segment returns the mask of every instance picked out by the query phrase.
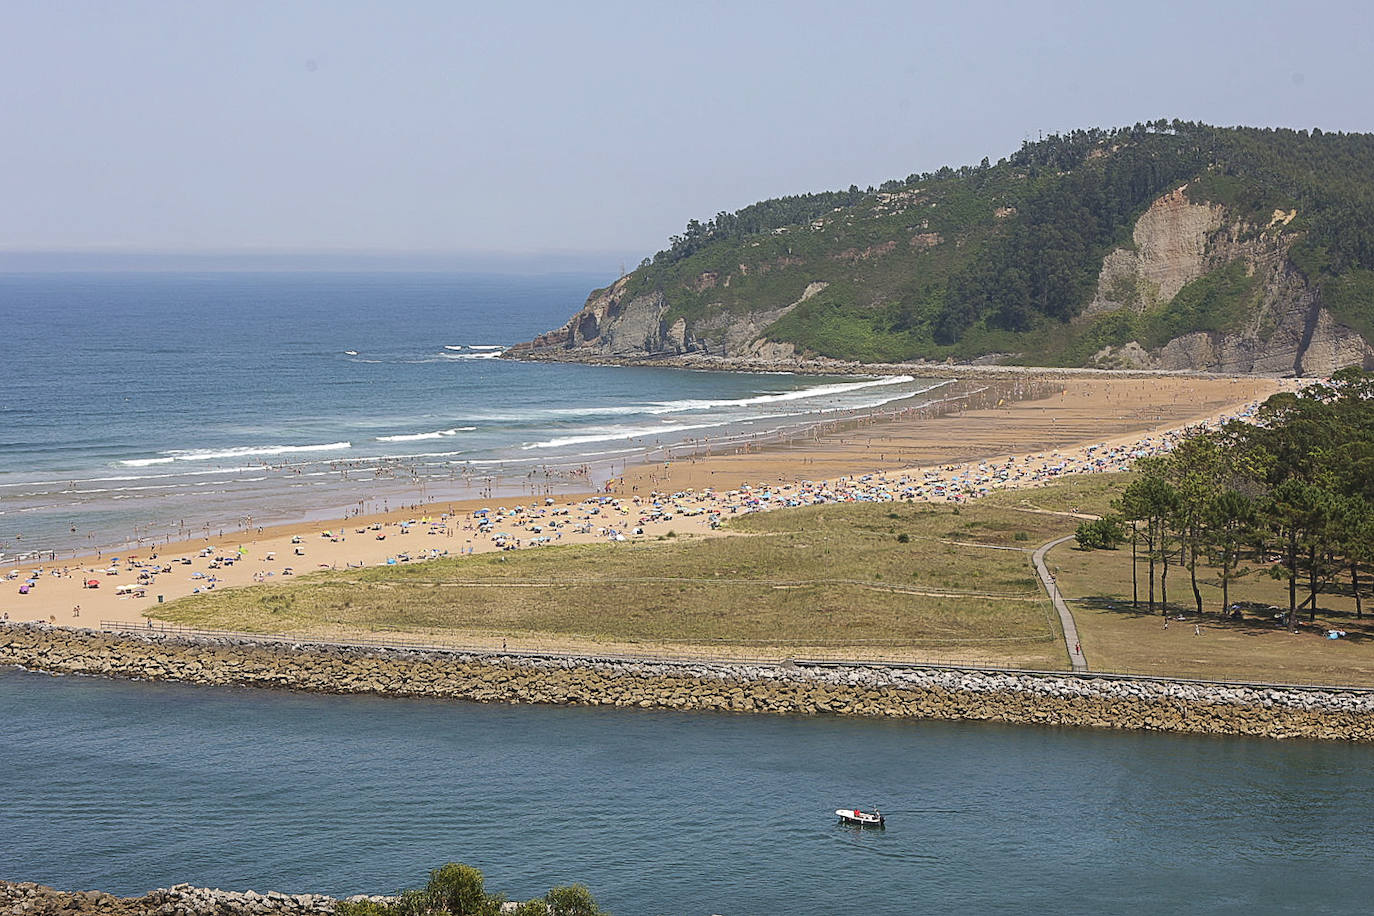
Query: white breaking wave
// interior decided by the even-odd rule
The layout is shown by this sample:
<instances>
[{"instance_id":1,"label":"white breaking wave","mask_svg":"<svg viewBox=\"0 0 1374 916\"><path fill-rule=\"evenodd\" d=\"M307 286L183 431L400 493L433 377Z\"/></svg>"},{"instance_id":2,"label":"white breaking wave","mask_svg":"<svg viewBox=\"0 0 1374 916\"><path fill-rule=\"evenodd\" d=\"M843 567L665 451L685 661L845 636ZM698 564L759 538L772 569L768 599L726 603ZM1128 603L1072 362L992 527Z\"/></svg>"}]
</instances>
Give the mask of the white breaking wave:
<instances>
[{"instance_id":1,"label":"white breaking wave","mask_svg":"<svg viewBox=\"0 0 1374 916\"><path fill-rule=\"evenodd\" d=\"M625 427L611 427L582 435L561 437L534 443L527 443L520 447L525 450L539 448L555 448L570 445L658 436L667 433L710 428L725 425L731 421L723 419L717 422L700 424L683 424L667 426Z\"/></svg>"},{"instance_id":2,"label":"white breaking wave","mask_svg":"<svg viewBox=\"0 0 1374 916\"><path fill-rule=\"evenodd\" d=\"M119 461L120 466L139 467L166 464L179 461L199 461L324 451L343 451L353 447L349 441L314 445L254 446L216 450L180 450L168 452L157 458L133 459Z\"/></svg>"},{"instance_id":3,"label":"white breaking wave","mask_svg":"<svg viewBox=\"0 0 1374 916\"><path fill-rule=\"evenodd\" d=\"M465 426L448 429L415 434L403 434L387 436L378 436L375 441L382 442L400 442L439 439L454 436L462 432L476 431L477 427L471 426Z\"/></svg>"},{"instance_id":4,"label":"white breaking wave","mask_svg":"<svg viewBox=\"0 0 1374 916\"><path fill-rule=\"evenodd\" d=\"M740 407L756 407L762 405L840 396L868 389L909 383L916 380L911 376L893 376L856 382L827 384L789 391L757 395L744 398L715 400L687 399L641 405L625 405L601 408L565 408L550 412L566 415L583 415L592 414L615 415L649 414L654 415L711 409L726 409ZM929 390L933 385L919 391ZM911 396L905 393L898 397Z\"/></svg>"},{"instance_id":5,"label":"white breaking wave","mask_svg":"<svg viewBox=\"0 0 1374 916\"><path fill-rule=\"evenodd\" d=\"M465 348L461 345L445 345L444 348L445 349L453 351L460 351Z\"/></svg>"},{"instance_id":6,"label":"white breaking wave","mask_svg":"<svg viewBox=\"0 0 1374 916\"><path fill-rule=\"evenodd\" d=\"M495 350L501 350L505 348L504 345L468 345L468 348L472 350L486 351Z\"/></svg>"}]
</instances>

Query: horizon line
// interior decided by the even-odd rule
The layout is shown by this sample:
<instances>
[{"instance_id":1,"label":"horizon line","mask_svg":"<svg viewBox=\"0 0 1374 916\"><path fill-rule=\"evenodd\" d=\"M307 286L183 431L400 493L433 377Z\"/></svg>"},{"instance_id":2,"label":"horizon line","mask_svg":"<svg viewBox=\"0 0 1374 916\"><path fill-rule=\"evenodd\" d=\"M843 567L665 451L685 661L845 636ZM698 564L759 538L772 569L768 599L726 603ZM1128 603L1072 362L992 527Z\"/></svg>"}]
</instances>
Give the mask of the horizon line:
<instances>
[{"instance_id":1,"label":"horizon line","mask_svg":"<svg viewBox=\"0 0 1374 916\"><path fill-rule=\"evenodd\" d=\"M140 249L0 248L0 273L33 272L165 272L188 271L232 272L307 272L317 270L356 270L362 272L444 272L517 270L522 273L605 273L626 272L631 264L624 252L557 249L514 251L472 250L337 249Z\"/></svg>"}]
</instances>

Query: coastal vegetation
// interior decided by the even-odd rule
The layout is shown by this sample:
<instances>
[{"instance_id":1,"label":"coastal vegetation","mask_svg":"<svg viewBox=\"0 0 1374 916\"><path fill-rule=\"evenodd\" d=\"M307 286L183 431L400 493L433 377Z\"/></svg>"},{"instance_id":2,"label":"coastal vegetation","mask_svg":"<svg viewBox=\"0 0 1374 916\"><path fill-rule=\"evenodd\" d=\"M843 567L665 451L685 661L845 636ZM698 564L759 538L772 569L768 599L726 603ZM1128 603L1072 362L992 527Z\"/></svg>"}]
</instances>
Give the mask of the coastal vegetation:
<instances>
[{"instance_id":1,"label":"coastal vegetation","mask_svg":"<svg viewBox=\"0 0 1374 916\"><path fill-rule=\"evenodd\" d=\"M1029 564L1030 549L1084 526L1116 533L1117 550L1056 548L1049 557L1060 590L1073 608L1085 652L1096 671L1334 683L1374 684L1373 627L1363 608L1371 577L1368 558L1356 557L1355 589L1336 549L1318 565L1318 602L1304 605L1297 638L1274 618L1289 602L1287 577L1276 533L1248 529L1184 535L1186 522L1170 520L1155 545L1156 604L1149 607L1148 517L1134 520L1137 564L1132 571L1132 522L1122 516L1152 480L1183 487L1179 462L1203 446L1187 443L1174 459L1144 463L1138 472L1076 476L1043 487L999 492L961 506L915 503L832 505L752 514L729 519L720 538L687 536L627 544L568 545L344 572L322 570L291 583L205 593L161 606L158 617L197 627L308 636L409 638L438 643L511 642L511 648L692 653L745 657L801 654L959 662L1053 669L1067 664L1061 633ZM1280 418L1303 417L1310 436L1327 458L1349 457L1351 486L1370 421L1351 405L1364 377L1346 372L1322 388L1270 400L1252 433L1230 426L1219 437L1228 442L1244 434L1277 444ZM1309 593L1309 551L1297 555L1299 601ZM1197 621L1208 638L1177 646ZM1258 500L1262 481L1252 481L1245 493ZM1347 633L1337 641L1320 638L1330 628ZM1193 579L1206 614L1198 615ZM1176 626L1160 630L1166 611Z\"/></svg>"},{"instance_id":2,"label":"coastal vegetation","mask_svg":"<svg viewBox=\"0 0 1374 916\"><path fill-rule=\"evenodd\" d=\"M689 223L682 234L625 278L622 300L661 295L665 328L681 319L707 337L732 316L769 313L762 336L820 356L871 362L977 357L990 354L1027 365L1084 365L1103 349L1134 341L1151 350L1189 332L1235 332L1260 313L1265 276L1260 264L1285 263L1338 321L1368 336L1374 329L1374 177L1374 135L1234 127L1162 119L1115 129L1085 129L1029 141L1006 159L909 175L873 187L778 198ZM1160 295L1145 281L1117 275L1111 288L1098 290L1108 253L1137 251L1132 229L1149 208L1176 191L1191 205L1207 204L1224 214L1222 229L1213 227L1202 269L1176 294Z\"/></svg>"},{"instance_id":3,"label":"coastal vegetation","mask_svg":"<svg viewBox=\"0 0 1374 916\"><path fill-rule=\"evenodd\" d=\"M1055 554L1059 587L1070 598L1086 650L1099 669L1152 673L1319 681L1352 684L1374 683L1374 661L1367 649L1374 632L1366 607L1370 593L1374 507L1370 464L1374 455L1374 375L1354 368L1338 372L1329 382L1274 396L1263 404L1253 424L1231 423L1217 431L1194 434L1167 456L1140 460L1123 484L1103 524L1115 530L1117 549L1100 537L1100 525L1082 524L1077 535L1081 550ZM1186 622L1185 632L1208 639L1181 652L1166 650L1158 629L1160 619Z\"/></svg>"},{"instance_id":4,"label":"coastal vegetation","mask_svg":"<svg viewBox=\"0 0 1374 916\"><path fill-rule=\"evenodd\" d=\"M998 657L1028 666L1060 665L1058 624L1028 562L1030 548L1062 532L1063 516L1017 509L1010 500L994 498L959 507L918 503L825 505L751 514L730 520L725 537L680 537L645 543L573 545L436 560L409 566L313 574L288 585L264 586L198 595L160 608L158 617L189 625L267 632L382 632L393 630L434 635L551 638L667 646L800 648L872 651L916 647L936 656L962 658L996 647Z\"/></svg>"},{"instance_id":5,"label":"coastal vegetation","mask_svg":"<svg viewBox=\"0 0 1374 916\"><path fill-rule=\"evenodd\" d=\"M482 872L470 866L452 862L432 871L425 887L406 891L389 901L367 900L340 903L334 909L335 916L481 916L496 916L504 912L505 896L487 893ZM553 888L543 897L523 902L510 911L519 916L610 916L597 906L586 886L576 884Z\"/></svg>"},{"instance_id":6,"label":"coastal vegetation","mask_svg":"<svg viewBox=\"0 0 1374 916\"><path fill-rule=\"evenodd\" d=\"M1221 586L1217 612L1230 613L1230 584L1257 568L1287 585L1287 626L1295 629L1300 609L1314 619L1322 592L1343 587L1353 601L1356 619L1362 618L1374 542L1374 375L1353 367L1338 373L1328 382L1271 397L1262 405L1254 424L1235 421L1218 430L1190 435L1171 453L1137 462L1137 475L1114 506L1118 515L1130 524L1133 553L1133 607L1141 605L1138 565L1144 561L1144 601L1149 609L1169 610L1168 574L1172 566L1186 576L1196 614L1205 612L1197 575L1199 565L1211 565ZM1100 525L1080 527L1078 542L1084 547L1112 547L1123 538L1114 517ZM1113 528L1113 537L1101 537L1103 525Z\"/></svg>"}]
</instances>

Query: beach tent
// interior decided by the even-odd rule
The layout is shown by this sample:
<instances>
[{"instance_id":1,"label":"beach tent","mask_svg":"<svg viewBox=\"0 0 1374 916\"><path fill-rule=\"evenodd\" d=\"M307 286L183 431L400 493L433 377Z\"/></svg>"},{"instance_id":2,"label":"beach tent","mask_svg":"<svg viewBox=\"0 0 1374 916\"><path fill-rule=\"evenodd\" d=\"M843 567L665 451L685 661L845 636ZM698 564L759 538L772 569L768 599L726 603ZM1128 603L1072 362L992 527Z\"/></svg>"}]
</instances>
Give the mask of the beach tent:
<instances>
[{"instance_id":1,"label":"beach tent","mask_svg":"<svg viewBox=\"0 0 1374 916\"><path fill-rule=\"evenodd\" d=\"M87 588L98 588L101 582L97 579L90 579L86 581L85 586Z\"/></svg>"}]
</instances>

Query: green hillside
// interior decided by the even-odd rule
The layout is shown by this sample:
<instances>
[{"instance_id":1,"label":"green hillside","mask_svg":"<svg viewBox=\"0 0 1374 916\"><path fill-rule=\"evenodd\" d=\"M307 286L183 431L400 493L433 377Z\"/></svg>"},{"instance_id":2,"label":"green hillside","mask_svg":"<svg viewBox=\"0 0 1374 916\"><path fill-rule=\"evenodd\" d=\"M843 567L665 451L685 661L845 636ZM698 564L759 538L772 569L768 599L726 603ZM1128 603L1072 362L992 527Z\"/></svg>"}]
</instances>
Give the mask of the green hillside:
<instances>
[{"instance_id":1,"label":"green hillside","mask_svg":"<svg viewBox=\"0 0 1374 916\"><path fill-rule=\"evenodd\" d=\"M1287 258L1338 321L1374 339L1374 135L1281 129L1227 128L1164 120L1113 130L1087 129L1028 143L1008 158L889 181L879 187L780 198L688 224L683 234L625 279L625 298L661 292L666 305L665 326L683 318L688 326L784 306L800 300L810 283L828 285L765 329L766 338L818 355L873 362L1004 354L1009 362L1078 366L1103 346L1138 341L1148 349L1191 330L1231 331L1250 315L1263 292L1254 269L1221 263L1158 306L1140 305L1136 289L1113 290L1118 301L1137 305L1085 319L1079 316L1095 295L1104 257L1115 248L1133 248L1132 227L1155 200L1182 186L1189 202L1222 205L1239 243L1266 234L1283 237ZM1274 225L1275 210L1297 214Z\"/></svg>"}]
</instances>

